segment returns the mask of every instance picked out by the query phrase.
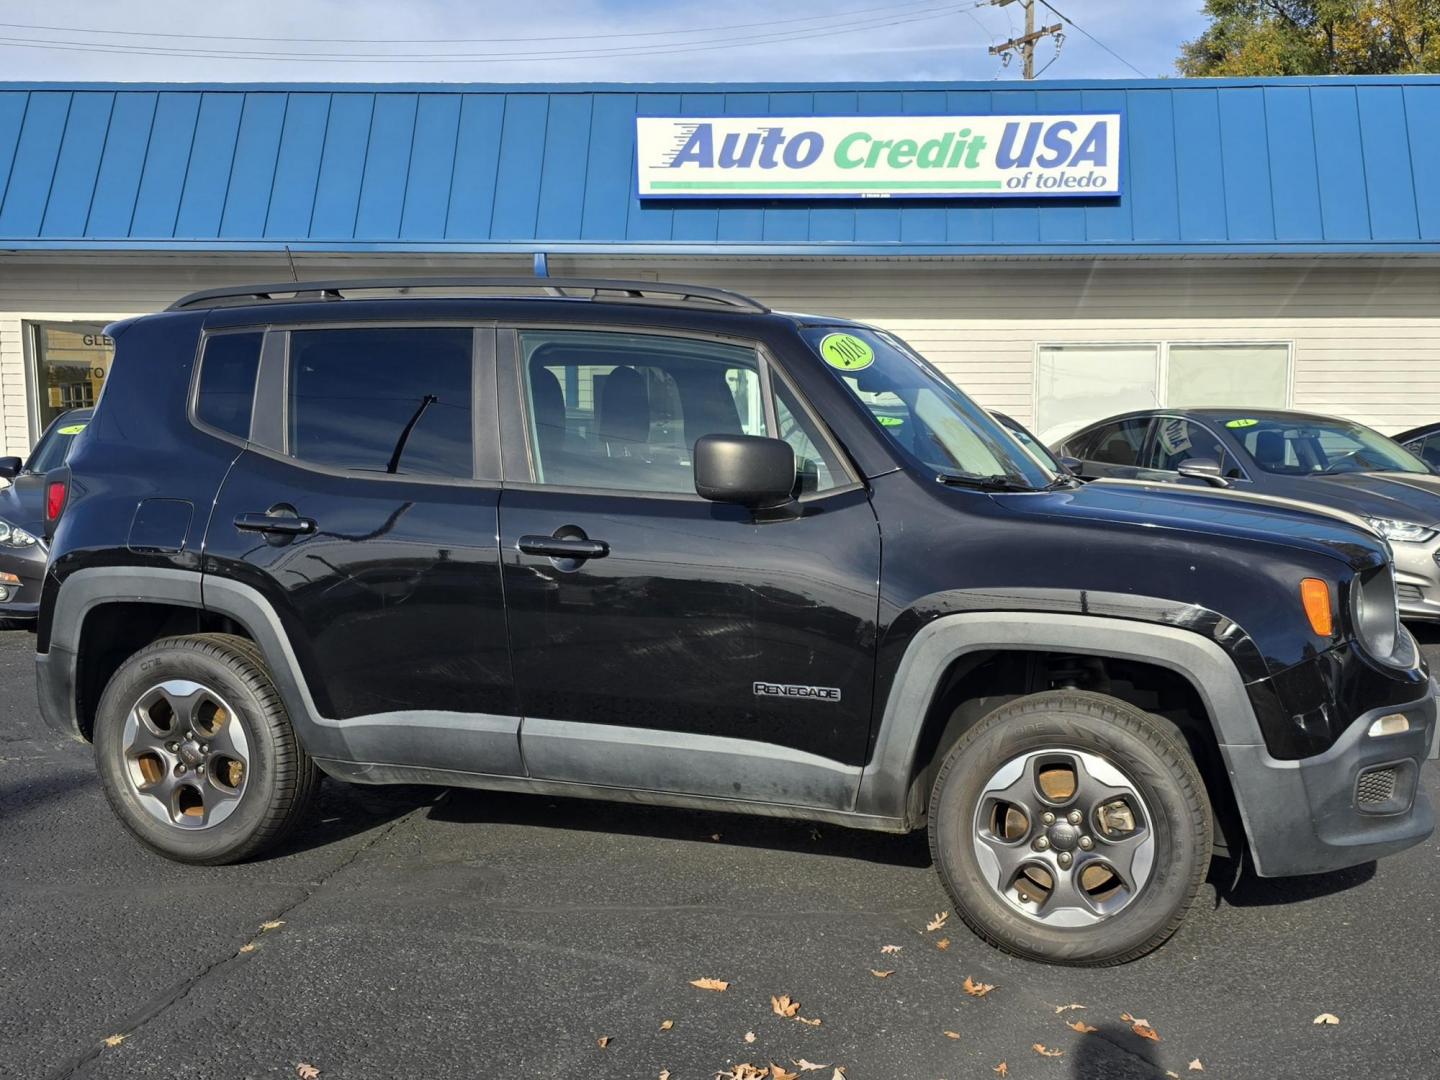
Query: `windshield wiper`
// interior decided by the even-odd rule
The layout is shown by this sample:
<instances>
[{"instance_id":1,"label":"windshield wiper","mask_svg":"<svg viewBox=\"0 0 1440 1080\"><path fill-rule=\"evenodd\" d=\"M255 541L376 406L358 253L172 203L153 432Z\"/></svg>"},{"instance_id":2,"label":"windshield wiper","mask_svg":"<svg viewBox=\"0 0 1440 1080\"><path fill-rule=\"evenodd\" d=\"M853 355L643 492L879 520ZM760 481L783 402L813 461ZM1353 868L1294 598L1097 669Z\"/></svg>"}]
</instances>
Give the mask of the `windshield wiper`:
<instances>
[{"instance_id":1,"label":"windshield wiper","mask_svg":"<svg viewBox=\"0 0 1440 1080\"><path fill-rule=\"evenodd\" d=\"M938 473L935 481L948 485L967 487L985 491L1010 492L1030 492L1041 490L1001 474L979 475L956 473Z\"/></svg>"},{"instance_id":2,"label":"windshield wiper","mask_svg":"<svg viewBox=\"0 0 1440 1080\"><path fill-rule=\"evenodd\" d=\"M1059 473L1041 490L1048 491L1053 491L1072 488L1080 486L1082 482L1077 476L1067 473Z\"/></svg>"}]
</instances>

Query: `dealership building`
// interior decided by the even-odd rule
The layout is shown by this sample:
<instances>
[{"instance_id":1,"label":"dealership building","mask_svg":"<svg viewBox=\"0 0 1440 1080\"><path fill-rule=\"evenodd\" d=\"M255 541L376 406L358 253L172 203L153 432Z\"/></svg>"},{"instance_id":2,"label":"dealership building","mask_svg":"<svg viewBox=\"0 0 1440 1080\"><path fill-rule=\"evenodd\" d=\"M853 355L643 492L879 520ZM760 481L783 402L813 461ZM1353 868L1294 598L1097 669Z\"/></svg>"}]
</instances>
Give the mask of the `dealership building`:
<instances>
[{"instance_id":1,"label":"dealership building","mask_svg":"<svg viewBox=\"0 0 1440 1080\"><path fill-rule=\"evenodd\" d=\"M1289 407L1348 416L1390 432L1440 418L1440 78L1380 78L1114 82L665 85L0 84L0 454L23 453L53 416L98 397L111 359L107 322L163 307L188 290L238 282L395 275L532 274L672 280L740 289L774 307L870 320L903 336L985 406L1008 412L1051 440L1095 418L1136 406L1219 404Z\"/></svg>"}]
</instances>

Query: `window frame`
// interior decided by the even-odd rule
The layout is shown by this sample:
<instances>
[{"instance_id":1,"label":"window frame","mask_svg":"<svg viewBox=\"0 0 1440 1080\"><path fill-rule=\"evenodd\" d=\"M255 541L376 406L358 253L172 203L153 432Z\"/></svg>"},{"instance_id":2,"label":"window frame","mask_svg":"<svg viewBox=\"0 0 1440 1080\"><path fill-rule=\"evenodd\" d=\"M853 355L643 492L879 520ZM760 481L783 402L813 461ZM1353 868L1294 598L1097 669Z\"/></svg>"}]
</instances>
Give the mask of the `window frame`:
<instances>
[{"instance_id":1,"label":"window frame","mask_svg":"<svg viewBox=\"0 0 1440 1080\"><path fill-rule=\"evenodd\" d=\"M1158 438L1160 420L1179 420L1199 428L1216 441L1222 452L1222 460L1218 463L1224 475L1228 461L1240 470L1241 476L1225 478L1231 482L1253 482L1241 458L1230 445L1230 441L1220 436L1209 423L1197 417L1184 415L1185 410L1160 410L1151 414L1152 423L1143 452L1148 457L1152 452ZM1146 471L1179 476L1178 470L1151 468L1147 467Z\"/></svg>"},{"instance_id":2,"label":"window frame","mask_svg":"<svg viewBox=\"0 0 1440 1080\"><path fill-rule=\"evenodd\" d=\"M257 325L226 327L213 330L202 330L198 343L192 368L190 385L187 394L187 418L193 427L213 437L243 448L250 445L250 440L254 433L260 401L261 375L270 328L262 323ZM260 347L257 359L255 383L252 390L250 420L250 425L245 438L214 426L201 419L199 413L200 384L205 355L210 341L216 338L236 334L260 334Z\"/></svg>"},{"instance_id":3,"label":"window frame","mask_svg":"<svg viewBox=\"0 0 1440 1080\"><path fill-rule=\"evenodd\" d=\"M318 474L378 482L492 488L500 487L500 461L498 399L495 356L495 323L491 320L434 318L430 319L320 320L267 325L262 351L249 441L241 445L274 460ZM468 331L471 335L471 476L442 476L403 473L391 474L326 465L294 456L289 450L290 406L290 337L293 332L340 330L393 330L398 329L443 329Z\"/></svg>"},{"instance_id":4,"label":"window frame","mask_svg":"<svg viewBox=\"0 0 1440 1080\"><path fill-rule=\"evenodd\" d=\"M710 502L694 491L674 492L553 484L537 481L533 447L530 436L533 429L520 344L520 335L526 332L582 332L684 339L741 347L754 353L760 383L762 409L767 432L778 432L772 380L779 377L794 398L805 417L840 464L845 476L844 482L820 492L804 494L797 500L804 503L863 488L858 468L803 392L762 342L752 338L670 326L584 321L515 320L499 325L497 335L498 400L507 403L500 416L501 468L504 487L565 494L705 503Z\"/></svg>"}]
</instances>

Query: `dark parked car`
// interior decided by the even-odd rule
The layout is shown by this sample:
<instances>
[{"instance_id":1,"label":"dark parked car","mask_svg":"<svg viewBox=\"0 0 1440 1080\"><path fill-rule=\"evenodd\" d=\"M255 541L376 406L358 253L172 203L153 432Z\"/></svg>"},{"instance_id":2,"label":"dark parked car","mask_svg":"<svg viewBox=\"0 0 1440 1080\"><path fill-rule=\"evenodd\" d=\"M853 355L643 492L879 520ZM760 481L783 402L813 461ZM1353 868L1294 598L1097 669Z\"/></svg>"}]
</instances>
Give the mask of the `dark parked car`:
<instances>
[{"instance_id":1,"label":"dark parked car","mask_svg":"<svg viewBox=\"0 0 1440 1080\"><path fill-rule=\"evenodd\" d=\"M1231 486L1235 490L1313 502L1361 517L1391 544L1402 618L1417 620L1440 620L1440 479L1424 463L1398 443L1362 425L1335 418L1292 411L1200 408L1140 411L1116 416L1081 430L1053 448L1060 454L1080 459L1082 476Z\"/></svg>"},{"instance_id":2,"label":"dark parked car","mask_svg":"<svg viewBox=\"0 0 1440 1080\"><path fill-rule=\"evenodd\" d=\"M960 916L985 939L1018 954L1071 964L1120 962L1152 950L1180 924L1218 845L1269 876L1321 872L1398 852L1431 834L1434 813L1417 781L1437 712L1414 641L1399 623L1388 547L1370 530L1321 510L1222 492L1080 483L1053 472L913 351L887 332L836 318L781 314L737 293L652 282L471 280L294 283L206 291L108 329L116 349L104 397L64 468L46 478L52 553L36 636L40 709L54 728L93 743L103 787L118 817L137 838L176 861L213 865L258 855L303 817L321 774L362 783L426 783L778 815L896 833L928 827L933 860Z\"/></svg>"},{"instance_id":3,"label":"dark parked car","mask_svg":"<svg viewBox=\"0 0 1440 1080\"><path fill-rule=\"evenodd\" d=\"M0 629L28 629L34 626L48 552L43 540L45 473L63 463L74 439L90 420L93 409L77 409L62 413L50 423L25 460L16 457L0 458L0 477L9 482L0 492Z\"/></svg>"},{"instance_id":4,"label":"dark parked car","mask_svg":"<svg viewBox=\"0 0 1440 1080\"><path fill-rule=\"evenodd\" d=\"M1440 472L1440 422L1411 429L1393 436L1394 440L1416 456L1422 459L1434 471Z\"/></svg>"}]
</instances>

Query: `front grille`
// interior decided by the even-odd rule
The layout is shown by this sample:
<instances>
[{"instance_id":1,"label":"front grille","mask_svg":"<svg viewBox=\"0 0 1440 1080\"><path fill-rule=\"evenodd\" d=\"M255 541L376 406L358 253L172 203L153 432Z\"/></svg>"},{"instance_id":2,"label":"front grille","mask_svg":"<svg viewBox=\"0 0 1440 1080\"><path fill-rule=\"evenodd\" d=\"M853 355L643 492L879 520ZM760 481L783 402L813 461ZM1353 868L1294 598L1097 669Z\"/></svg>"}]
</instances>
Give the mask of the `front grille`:
<instances>
[{"instance_id":1,"label":"front grille","mask_svg":"<svg viewBox=\"0 0 1440 1080\"><path fill-rule=\"evenodd\" d=\"M1371 808L1389 803L1394 797L1398 780L1397 770L1393 767L1385 767L1364 772L1359 778L1356 789L1356 806Z\"/></svg>"},{"instance_id":2,"label":"front grille","mask_svg":"<svg viewBox=\"0 0 1440 1080\"><path fill-rule=\"evenodd\" d=\"M1425 598L1423 590L1418 586L1410 584L1397 584L1397 596L1402 601L1408 601L1423 602Z\"/></svg>"}]
</instances>

